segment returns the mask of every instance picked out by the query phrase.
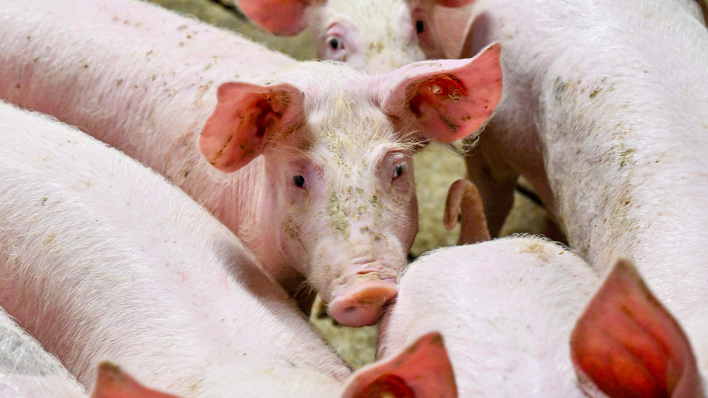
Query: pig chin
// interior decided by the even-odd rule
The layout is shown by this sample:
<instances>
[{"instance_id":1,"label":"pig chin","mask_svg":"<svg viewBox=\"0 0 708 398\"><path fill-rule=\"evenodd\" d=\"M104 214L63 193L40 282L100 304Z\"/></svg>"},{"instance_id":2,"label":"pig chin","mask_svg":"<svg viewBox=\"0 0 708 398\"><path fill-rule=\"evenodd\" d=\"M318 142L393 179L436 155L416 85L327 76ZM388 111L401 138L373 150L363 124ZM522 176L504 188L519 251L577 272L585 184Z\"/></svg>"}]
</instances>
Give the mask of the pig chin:
<instances>
[{"instance_id":1,"label":"pig chin","mask_svg":"<svg viewBox=\"0 0 708 398\"><path fill-rule=\"evenodd\" d=\"M357 327L373 325L378 321L382 313L384 305L391 301L397 295L397 279L400 271L405 265L405 256L401 249L399 255L379 256L372 255L366 250L362 253L357 253L357 249L349 250L341 250L337 254L337 248L331 248L325 251L333 255L324 258L333 258L330 266L323 264L316 265L312 268L323 272L319 275L312 275L312 282L320 281L319 291L325 301L329 302L328 308L329 312L336 321L346 326Z\"/></svg>"}]
</instances>

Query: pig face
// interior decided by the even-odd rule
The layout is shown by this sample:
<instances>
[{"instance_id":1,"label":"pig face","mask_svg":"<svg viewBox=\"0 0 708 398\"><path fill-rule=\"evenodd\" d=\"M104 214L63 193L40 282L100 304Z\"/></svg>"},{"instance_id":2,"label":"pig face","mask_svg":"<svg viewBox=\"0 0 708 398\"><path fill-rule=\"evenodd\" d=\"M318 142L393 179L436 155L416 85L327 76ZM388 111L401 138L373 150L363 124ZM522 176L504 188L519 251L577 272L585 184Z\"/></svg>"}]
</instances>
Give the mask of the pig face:
<instances>
[{"instance_id":1,"label":"pig face","mask_svg":"<svg viewBox=\"0 0 708 398\"><path fill-rule=\"evenodd\" d=\"M418 139L415 135L403 138L394 131L391 120L369 104L358 107L351 96L334 97L334 112L317 111L310 116L307 127L293 135L295 142L264 157L289 160L286 167L274 161L270 162L281 183L288 186L278 199L283 206L284 229L288 231L282 246L296 248L298 255L308 259L309 269L299 270L309 277L310 283L330 305L331 314L342 323L356 326L376 323L382 305L396 295L396 281L399 271L406 263L406 255L413 242L418 226L412 155ZM308 147L306 151L294 152L289 148Z\"/></svg>"},{"instance_id":2,"label":"pig face","mask_svg":"<svg viewBox=\"0 0 708 398\"><path fill-rule=\"evenodd\" d=\"M272 240L273 250L280 250L330 305L330 313L341 323L351 326L371 325L378 320L382 306L396 295L396 281L417 231L417 207L413 174L412 153L431 139L449 142L471 135L485 123L501 96L501 71L498 60L499 49L496 45L473 60L419 63L380 77L361 74L338 63L304 63L281 71L267 84L226 83L218 89L218 105L205 126L200 139L200 148L208 161L222 171L233 171L245 166L262 154L262 179L258 206L268 208L250 222L259 240Z\"/></svg>"},{"instance_id":3,"label":"pig face","mask_svg":"<svg viewBox=\"0 0 708 398\"><path fill-rule=\"evenodd\" d=\"M425 58L418 39L418 31L409 8L403 0L388 1L366 0L354 2L342 0L330 0L313 7L308 16L308 23L313 34L318 58L346 62L356 69L372 73L388 72L406 64L422 60Z\"/></svg>"},{"instance_id":4,"label":"pig face","mask_svg":"<svg viewBox=\"0 0 708 398\"><path fill-rule=\"evenodd\" d=\"M261 27L276 34L296 34L307 26L312 32L318 57L322 59L343 61L355 68L370 73L389 72L401 66L427 58L454 58L449 52L455 52L446 44L461 43L466 21L466 14L428 1L412 0L360 0L355 2L343 0L312 1L294 0L280 1L276 8L271 0L240 0L239 5L249 18ZM441 26L460 25L460 37L440 37L437 27ZM270 12L269 4L279 10L277 14Z\"/></svg>"}]
</instances>

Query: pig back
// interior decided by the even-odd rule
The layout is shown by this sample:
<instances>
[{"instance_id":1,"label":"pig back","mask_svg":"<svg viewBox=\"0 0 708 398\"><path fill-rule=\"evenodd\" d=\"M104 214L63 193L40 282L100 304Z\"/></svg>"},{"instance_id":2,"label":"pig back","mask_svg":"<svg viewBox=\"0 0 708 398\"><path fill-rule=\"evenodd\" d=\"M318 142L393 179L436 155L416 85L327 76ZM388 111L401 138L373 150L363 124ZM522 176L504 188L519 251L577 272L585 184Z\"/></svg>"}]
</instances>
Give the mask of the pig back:
<instances>
[{"instance_id":1,"label":"pig back","mask_svg":"<svg viewBox=\"0 0 708 398\"><path fill-rule=\"evenodd\" d=\"M534 397L582 397L570 357L569 342L571 331L598 282L598 278L582 260L565 247L536 238L506 238L472 245L438 249L412 263L401 278L401 285L396 305L384 316L378 356L388 357L416 337L431 330L439 330L444 337L456 377L460 396L479 397L521 396Z\"/></svg>"}]
</instances>

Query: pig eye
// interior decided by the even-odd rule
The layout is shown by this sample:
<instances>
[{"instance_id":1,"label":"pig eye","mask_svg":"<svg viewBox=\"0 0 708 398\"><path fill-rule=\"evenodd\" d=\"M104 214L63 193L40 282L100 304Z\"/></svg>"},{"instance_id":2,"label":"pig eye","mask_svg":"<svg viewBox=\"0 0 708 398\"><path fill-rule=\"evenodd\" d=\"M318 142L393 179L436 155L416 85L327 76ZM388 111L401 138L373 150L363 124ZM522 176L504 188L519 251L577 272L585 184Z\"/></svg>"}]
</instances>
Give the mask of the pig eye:
<instances>
[{"instance_id":1,"label":"pig eye","mask_svg":"<svg viewBox=\"0 0 708 398\"><path fill-rule=\"evenodd\" d=\"M331 48L336 51L342 48L342 44L340 40L336 37L330 36L327 40L328 43Z\"/></svg>"},{"instance_id":2,"label":"pig eye","mask_svg":"<svg viewBox=\"0 0 708 398\"><path fill-rule=\"evenodd\" d=\"M303 188L305 187L305 178L301 175L296 175L292 177L292 180L296 187Z\"/></svg>"},{"instance_id":3,"label":"pig eye","mask_svg":"<svg viewBox=\"0 0 708 398\"><path fill-rule=\"evenodd\" d=\"M415 24L417 33L419 34L423 33L425 27L424 25L424 21L422 20L417 20Z\"/></svg>"},{"instance_id":4,"label":"pig eye","mask_svg":"<svg viewBox=\"0 0 708 398\"><path fill-rule=\"evenodd\" d=\"M395 179L401 176L403 172L403 164L398 164L394 167L393 178L394 179Z\"/></svg>"}]
</instances>

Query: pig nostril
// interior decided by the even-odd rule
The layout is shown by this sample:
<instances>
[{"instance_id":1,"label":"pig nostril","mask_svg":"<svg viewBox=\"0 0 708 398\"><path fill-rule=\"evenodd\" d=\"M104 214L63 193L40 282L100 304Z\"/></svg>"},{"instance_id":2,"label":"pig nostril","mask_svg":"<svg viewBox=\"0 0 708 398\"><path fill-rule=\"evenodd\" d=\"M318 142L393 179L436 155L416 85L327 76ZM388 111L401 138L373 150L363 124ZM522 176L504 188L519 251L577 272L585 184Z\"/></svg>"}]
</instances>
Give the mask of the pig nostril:
<instances>
[{"instance_id":1,"label":"pig nostril","mask_svg":"<svg viewBox=\"0 0 708 398\"><path fill-rule=\"evenodd\" d=\"M357 307L353 306L346 307L344 311L348 313L351 313L356 311Z\"/></svg>"},{"instance_id":2,"label":"pig nostril","mask_svg":"<svg viewBox=\"0 0 708 398\"><path fill-rule=\"evenodd\" d=\"M356 273L356 275L363 275L368 274L372 272L371 270L361 270Z\"/></svg>"}]
</instances>

